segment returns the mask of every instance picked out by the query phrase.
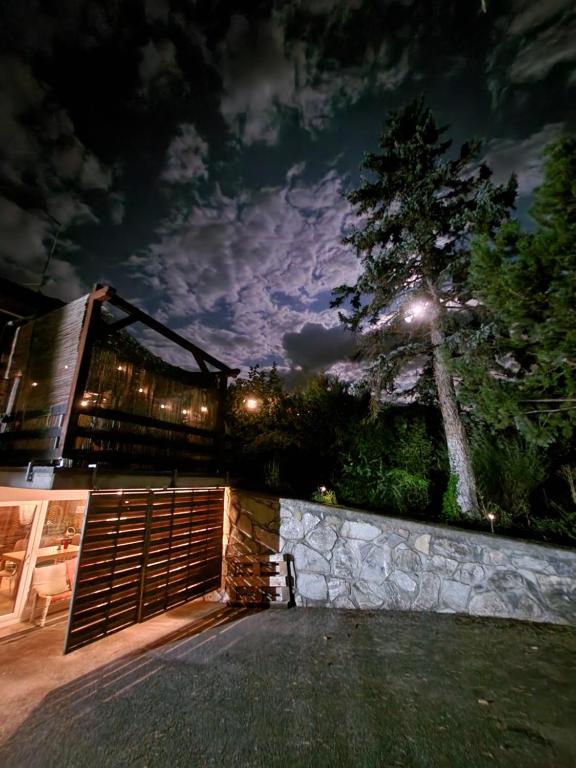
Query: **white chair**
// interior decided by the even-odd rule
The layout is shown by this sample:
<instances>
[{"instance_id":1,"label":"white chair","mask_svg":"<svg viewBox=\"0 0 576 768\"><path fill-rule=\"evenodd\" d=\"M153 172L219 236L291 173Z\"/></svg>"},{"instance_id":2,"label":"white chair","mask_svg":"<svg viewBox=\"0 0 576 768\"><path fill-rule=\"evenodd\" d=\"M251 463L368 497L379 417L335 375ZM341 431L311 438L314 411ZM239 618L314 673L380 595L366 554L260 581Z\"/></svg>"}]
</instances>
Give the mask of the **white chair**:
<instances>
[{"instance_id":1,"label":"white chair","mask_svg":"<svg viewBox=\"0 0 576 768\"><path fill-rule=\"evenodd\" d=\"M11 597L14 591L14 586L18 570L15 564L13 568L12 568L5 564L4 568L0 569L0 591L3 589L4 579L8 579L8 596Z\"/></svg>"},{"instance_id":2,"label":"white chair","mask_svg":"<svg viewBox=\"0 0 576 768\"><path fill-rule=\"evenodd\" d=\"M51 604L68 599L72 596L72 592L77 564L77 558L47 566L34 568L31 588L33 595L30 622L34 621L37 599L45 600L40 623L41 628L45 626L47 615Z\"/></svg>"}]
</instances>

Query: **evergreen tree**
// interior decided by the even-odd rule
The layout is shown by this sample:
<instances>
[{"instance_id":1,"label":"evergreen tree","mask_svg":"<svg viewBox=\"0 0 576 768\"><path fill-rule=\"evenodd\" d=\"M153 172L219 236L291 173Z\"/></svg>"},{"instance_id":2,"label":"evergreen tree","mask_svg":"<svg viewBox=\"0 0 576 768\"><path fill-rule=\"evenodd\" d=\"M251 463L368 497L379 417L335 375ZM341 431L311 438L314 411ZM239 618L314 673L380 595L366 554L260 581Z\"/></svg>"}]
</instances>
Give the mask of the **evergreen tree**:
<instances>
[{"instance_id":1,"label":"evergreen tree","mask_svg":"<svg viewBox=\"0 0 576 768\"><path fill-rule=\"evenodd\" d=\"M418 99L389 116L380 139L379 152L366 154L363 165L369 176L348 198L356 206L361 221L345 241L354 246L363 268L355 286L341 286L335 290L334 306L349 306L349 314L340 313L342 318L353 330L368 324L369 354L377 383L377 399L381 385L393 389L399 375L408 364L424 366L430 359L435 394L442 414L451 471L457 478L456 493L461 512L470 516L478 515L478 506L467 438L459 412L452 379L447 363L447 334L452 311L464 306L468 296L465 291L469 259L469 239L479 232L490 232L506 218L515 196L515 180L504 186L494 186L490 180L491 171L477 160L481 145L475 141L464 143L455 157L448 153L452 142L444 137L446 129L438 127L429 109Z\"/></svg>"},{"instance_id":2,"label":"evergreen tree","mask_svg":"<svg viewBox=\"0 0 576 768\"><path fill-rule=\"evenodd\" d=\"M545 445L559 438L571 438L576 421L576 137L565 136L547 148L544 181L536 193L531 213L537 225L536 231L526 233L517 221L506 222L493 236L483 236L474 244L471 268L471 287L481 302L483 315L480 326L465 333L458 368L463 377L463 396L475 405L475 410L485 423L497 430L515 426L531 441Z\"/></svg>"}]
</instances>

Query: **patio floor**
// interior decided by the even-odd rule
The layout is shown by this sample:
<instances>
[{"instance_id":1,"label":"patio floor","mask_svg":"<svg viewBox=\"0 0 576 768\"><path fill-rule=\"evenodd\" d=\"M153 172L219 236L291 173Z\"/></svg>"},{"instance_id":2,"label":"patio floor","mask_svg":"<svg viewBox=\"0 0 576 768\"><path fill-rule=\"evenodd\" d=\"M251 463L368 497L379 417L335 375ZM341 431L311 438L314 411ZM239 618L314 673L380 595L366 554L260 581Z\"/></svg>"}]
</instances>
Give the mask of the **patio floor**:
<instances>
[{"instance_id":1,"label":"patio floor","mask_svg":"<svg viewBox=\"0 0 576 768\"><path fill-rule=\"evenodd\" d=\"M247 766L277 767L411 766L456 768L482 766L561 768L576 765L576 629L444 615L312 609L272 610L256 613L203 603L170 612L64 657L60 655L63 629L56 625L9 642L0 641L0 661L4 742L0 750L0 766L146 767Z\"/></svg>"}]
</instances>

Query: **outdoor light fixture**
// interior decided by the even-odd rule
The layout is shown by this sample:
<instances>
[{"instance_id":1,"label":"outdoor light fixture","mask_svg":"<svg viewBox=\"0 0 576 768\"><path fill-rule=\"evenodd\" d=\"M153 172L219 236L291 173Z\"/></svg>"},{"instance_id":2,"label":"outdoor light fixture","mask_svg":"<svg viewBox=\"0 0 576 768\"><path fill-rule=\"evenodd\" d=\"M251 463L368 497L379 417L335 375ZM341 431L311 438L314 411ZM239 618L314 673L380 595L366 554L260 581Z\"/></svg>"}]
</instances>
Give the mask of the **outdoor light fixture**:
<instances>
[{"instance_id":1,"label":"outdoor light fixture","mask_svg":"<svg viewBox=\"0 0 576 768\"><path fill-rule=\"evenodd\" d=\"M426 302L417 301L410 305L407 313L404 318L406 323L410 323L414 320L420 319L426 315L427 310L428 306Z\"/></svg>"},{"instance_id":2,"label":"outdoor light fixture","mask_svg":"<svg viewBox=\"0 0 576 768\"><path fill-rule=\"evenodd\" d=\"M34 382L36 381L32 382L32 387L36 387L38 386L38 382Z\"/></svg>"},{"instance_id":3,"label":"outdoor light fixture","mask_svg":"<svg viewBox=\"0 0 576 768\"><path fill-rule=\"evenodd\" d=\"M201 413L205 413L204 414L208 413L208 408L206 405L202 405L200 408Z\"/></svg>"},{"instance_id":4,"label":"outdoor light fixture","mask_svg":"<svg viewBox=\"0 0 576 768\"><path fill-rule=\"evenodd\" d=\"M139 387L138 390L139 393L143 393L144 391L145 390L141 387Z\"/></svg>"},{"instance_id":5,"label":"outdoor light fixture","mask_svg":"<svg viewBox=\"0 0 576 768\"><path fill-rule=\"evenodd\" d=\"M245 405L247 410L252 411L253 411L257 410L259 406L259 402L257 399L250 397L245 400Z\"/></svg>"},{"instance_id":6,"label":"outdoor light fixture","mask_svg":"<svg viewBox=\"0 0 576 768\"><path fill-rule=\"evenodd\" d=\"M189 412L185 409L183 409L182 412L183 415L187 415L188 413Z\"/></svg>"},{"instance_id":7,"label":"outdoor light fixture","mask_svg":"<svg viewBox=\"0 0 576 768\"><path fill-rule=\"evenodd\" d=\"M117 368L118 371L123 371L123 368L120 364Z\"/></svg>"},{"instance_id":8,"label":"outdoor light fixture","mask_svg":"<svg viewBox=\"0 0 576 768\"><path fill-rule=\"evenodd\" d=\"M494 513L488 513L488 515L487 516L490 522L491 532L494 533L494 523L495 517Z\"/></svg>"},{"instance_id":9,"label":"outdoor light fixture","mask_svg":"<svg viewBox=\"0 0 576 768\"><path fill-rule=\"evenodd\" d=\"M82 407L86 407L89 404L87 400L82 400L80 404Z\"/></svg>"},{"instance_id":10,"label":"outdoor light fixture","mask_svg":"<svg viewBox=\"0 0 576 768\"><path fill-rule=\"evenodd\" d=\"M165 404L161 404L160 407L161 409L165 409L166 408Z\"/></svg>"}]
</instances>

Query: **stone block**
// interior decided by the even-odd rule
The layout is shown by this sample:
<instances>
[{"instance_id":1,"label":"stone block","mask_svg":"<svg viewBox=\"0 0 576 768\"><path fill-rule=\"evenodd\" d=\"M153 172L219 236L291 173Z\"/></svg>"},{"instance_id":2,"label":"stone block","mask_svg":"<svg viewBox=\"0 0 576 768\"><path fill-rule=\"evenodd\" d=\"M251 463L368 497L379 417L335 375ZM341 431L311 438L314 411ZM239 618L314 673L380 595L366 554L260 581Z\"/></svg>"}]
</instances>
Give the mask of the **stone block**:
<instances>
[{"instance_id":1,"label":"stone block","mask_svg":"<svg viewBox=\"0 0 576 768\"><path fill-rule=\"evenodd\" d=\"M344 595L340 595L332 603L332 607L337 608L350 609L354 609L357 607L350 598Z\"/></svg>"},{"instance_id":2,"label":"stone block","mask_svg":"<svg viewBox=\"0 0 576 768\"><path fill-rule=\"evenodd\" d=\"M393 562L396 568L409 573L417 573L421 570L422 566L421 560L419 555L411 550L406 544L399 545L393 550L392 557Z\"/></svg>"},{"instance_id":3,"label":"stone block","mask_svg":"<svg viewBox=\"0 0 576 768\"><path fill-rule=\"evenodd\" d=\"M548 561L543 558L539 558L523 555L521 556L516 556L512 558L512 563L516 568L541 573L549 572L550 566Z\"/></svg>"},{"instance_id":4,"label":"stone block","mask_svg":"<svg viewBox=\"0 0 576 768\"><path fill-rule=\"evenodd\" d=\"M420 585L418 595L414 603L414 608L420 610L431 610L437 607L439 603L439 597L441 580L438 575L431 573L422 573L420 580Z\"/></svg>"},{"instance_id":5,"label":"stone block","mask_svg":"<svg viewBox=\"0 0 576 768\"><path fill-rule=\"evenodd\" d=\"M426 555L430 555L430 544L431 536L428 534L421 534L415 536L413 543L414 549Z\"/></svg>"},{"instance_id":6,"label":"stone block","mask_svg":"<svg viewBox=\"0 0 576 768\"><path fill-rule=\"evenodd\" d=\"M549 557L549 563L550 568L557 576L568 576L576 580L576 555L571 558L564 560L563 558L555 557Z\"/></svg>"},{"instance_id":7,"label":"stone block","mask_svg":"<svg viewBox=\"0 0 576 768\"><path fill-rule=\"evenodd\" d=\"M388 535L387 542L389 546L393 548L399 545L405 545L406 541L406 537L401 536L398 532L393 532Z\"/></svg>"},{"instance_id":8,"label":"stone block","mask_svg":"<svg viewBox=\"0 0 576 768\"><path fill-rule=\"evenodd\" d=\"M438 555L433 555L432 557L423 559L425 568L442 576L452 576L455 572L459 563L455 560Z\"/></svg>"},{"instance_id":9,"label":"stone block","mask_svg":"<svg viewBox=\"0 0 576 768\"><path fill-rule=\"evenodd\" d=\"M301 539L304 534L304 530L302 522L291 516L281 520L280 534L284 539L293 540Z\"/></svg>"},{"instance_id":10,"label":"stone block","mask_svg":"<svg viewBox=\"0 0 576 768\"><path fill-rule=\"evenodd\" d=\"M458 612L462 612L466 609L470 592L470 587L455 580L445 579L441 585L441 601L442 607L446 607Z\"/></svg>"},{"instance_id":11,"label":"stone block","mask_svg":"<svg viewBox=\"0 0 576 768\"><path fill-rule=\"evenodd\" d=\"M470 561L474 559L472 547L464 542L441 537L432 540L431 550L433 554L442 556L461 561Z\"/></svg>"},{"instance_id":12,"label":"stone block","mask_svg":"<svg viewBox=\"0 0 576 768\"><path fill-rule=\"evenodd\" d=\"M412 595L409 593L398 587L398 585L389 579L381 586L380 591L383 597L381 608L391 610L407 610L411 608Z\"/></svg>"},{"instance_id":13,"label":"stone block","mask_svg":"<svg viewBox=\"0 0 576 768\"><path fill-rule=\"evenodd\" d=\"M352 585L352 596L359 608L364 609L377 608L383 603L383 596L371 588L373 586L364 581L358 581Z\"/></svg>"},{"instance_id":14,"label":"stone block","mask_svg":"<svg viewBox=\"0 0 576 768\"><path fill-rule=\"evenodd\" d=\"M417 584L416 580L406 573L405 574L403 571L397 570L392 573L389 580L396 584L398 587L406 592L412 593L416 591Z\"/></svg>"},{"instance_id":15,"label":"stone block","mask_svg":"<svg viewBox=\"0 0 576 768\"><path fill-rule=\"evenodd\" d=\"M332 552L331 567L331 571L332 575L343 578L357 578L359 574L361 565L361 556L357 547L350 542L340 538L335 545Z\"/></svg>"},{"instance_id":16,"label":"stone block","mask_svg":"<svg viewBox=\"0 0 576 768\"><path fill-rule=\"evenodd\" d=\"M381 532L379 528L369 523L346 520L342 525L340 535L342 538L357 539L365 541L371 541L377 537Z\"/></svg>"},{"instance_id":17,"label":"stone block","mask_svg":"<svg viewBox=\"0 0 576 768\"><path fill-rule=\"evenodd\" d=\"M256 542L272 552L277 552L279 544L279 537L278 535L258 526L254 526L254 530L253 535Z\"/></svg>"},{"instance_id":18,"label":"stone block","mask_svg":"<svg viewBox=\"0 0 576 768\"><path fill-rule=\"evenodd\" d=\"M332 603L338 598L344 596L350 598L351 590L350 582L340 579L328 578L327 583L329 599Z\"/></svg>"},{"instance_id":19,"label":"stone block","mask_svg":"<svg viewBox=\"0 0 576 768\"><path fill-rule=\"evenodd\" d=\"M366 555L361 565L360 578L370 582L381 582L388 576L390 569L389 560L387 561L385 552L382 547L375 546L371 546L369 551Z\"/></svg>"},{"instance_id":20,"label":"stone block","mask_svg":"<svg viewBox=\"0 0 576 768\"><path fill-rule=\"evenodd\" d=\"M239 517L236 523L236 527L242 532L251 537L253 534L253 526L252 517L246 513L242 513Z\"/></svg>"},{"instance_id":21,"label":"stone block","mask_svg":"<svg viewBox=\"0 0 576 768\"><path fill-rule=\"evenodd\" d=\"M308 545L313 548L324 553L330 553L332 550L337 539L337 533L331 528L323 525L314 528L306 535L305 540Z\"/></svg>"},{"instance_id":22,"label":"stone block","mask_svg":"<svg viewBox=\"0 0 576 768\"><path fill-rule=\"evenodd\" d=\"M510 616L511 611L496 592L487 591L473 595L468 605L468 612L470 615L485 616L506 617Z\"/></svg>"},{"instance_id":23,"label":"stone block","mask_svg":"<svg viewBox=\"0 0 576 768\"><path fill-rule=\"evenodd\" d=\"M510 564L510 558L508 554L497 549L490 549L487 547L483 547L480 559L480 562L491 565L498 566L505 566Z\"/></svg>"},{"instance_id":24,"label":"stone block","mask_svg":"<svg viewBox=\"0 0 576 768\"><path fill-rule=\"evenodd\" d=\"M308 534L320 521L320 517L319 517L308 512L305 512L302 516L302 523L304 535Z\"/></svg>"},{"instance_id":25,"label":"stone block","mask_svg":"<svg viewBox=\"0 0 576 768\"><path fill-rule=\"evenodd\" d=\"M330 569L330 565L328 561L323 555L301 543L297 543L293 550L294 566L297 574L301 571L308 571L325 574L329 573Z\"/></svg>"},{"instance_id":26,"label":"stone block","mask_svg":"<svg viewBox=\"0 0 576 768\"><path fill-rule=\"evenodd\" d=\"M326 581L323 576L312 574L298 574L296 581L296 587L297 591L302 598L313 600L324 601L328 601L328 591Z\"/></svg>"},{"instance_id":27,"label":"stone block","mask_svg":"<svg viewBox=\"0 0 576 768\"><path fill-rule=\"evenodd\" d=\"M456 579L461 582L469 585L478 584L484 581L485 577L485 569L480 565L476 563L465 563L460 565L456 573Z\"/></svg>"}]
</instances>

